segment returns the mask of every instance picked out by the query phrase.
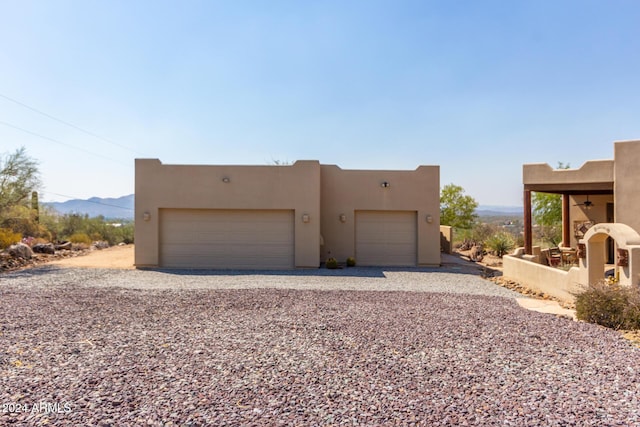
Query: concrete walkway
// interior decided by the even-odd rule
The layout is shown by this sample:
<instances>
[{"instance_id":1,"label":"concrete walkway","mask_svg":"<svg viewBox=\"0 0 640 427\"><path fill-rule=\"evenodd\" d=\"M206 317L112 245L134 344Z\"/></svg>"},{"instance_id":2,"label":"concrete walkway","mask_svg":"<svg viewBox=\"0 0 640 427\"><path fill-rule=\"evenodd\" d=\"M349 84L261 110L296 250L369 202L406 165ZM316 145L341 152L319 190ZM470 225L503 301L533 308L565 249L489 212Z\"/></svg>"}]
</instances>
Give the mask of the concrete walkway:
<instances>
[{"instance_id":1,"label":"concrete walkway","mask_svg":"<svg viewBox=\"0 0 640 427\"><path fill-rule=\"evenodd\" d=\"M529 310L534 311L562 316L572 318L573 320L577 320L575 310L563 308L558 302L550 300L542 300L530 298L517 298L516 301L522 307Z\"/></svg>"},{"instance_id":2,"label":"concrete walkway","mask_svg":"<svg viewBox=\"0 0 640 427\"><path fill-rule=\"evenodd\" d=\"M557 301L537 299L522 296L522 298L516 298L517 303L522 307L528 310L544 313L568 317L577 320L575 310L563 308ZM446 271L482 275L486 268L473 262L467 260L455 254L443 254L441 256L442 268Z\"/></svg>"}]
</instances>

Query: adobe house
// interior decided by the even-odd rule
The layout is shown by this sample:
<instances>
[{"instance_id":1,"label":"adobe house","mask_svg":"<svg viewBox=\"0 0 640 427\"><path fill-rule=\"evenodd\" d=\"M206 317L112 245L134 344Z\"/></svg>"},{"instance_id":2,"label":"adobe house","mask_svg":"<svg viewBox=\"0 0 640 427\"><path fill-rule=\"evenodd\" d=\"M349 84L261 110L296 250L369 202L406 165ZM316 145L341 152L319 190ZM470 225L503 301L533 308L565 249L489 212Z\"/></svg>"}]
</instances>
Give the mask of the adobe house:
<instances>
[{"instance_id":1,"label":"adobe house","mask_svg":"<svg viewBox=\"0 0 640 427\"><path fill-rule=\"evenodd\" d=\"M514 256L506 257L504 261L504 275L534 288L566 300L573 300L573 294L583 286L604 279L606 270L612 270L622 286L640 286L640 201L640 141L614 142L614 159L589 161L577 169L555 170L546 164L523 164L525 231L525 247ZM532 245L531 192L542 192L562 195L562 246L566 253L576 257L577 265L564 271L540 265L542 261L539 249Z\"/></svg>"},{"instance_id":2,"label":"adobe house","mask_svg":"<svg viewBox=\"0 0 640 427\"><path fill-rule=\"evenodd\" d=\"M271 269L316 268L330 256L342 262L353 255L361 266L440 266L439 194L439 166L421 166L413 171L344 170L334 165L322 165L317 161L297 161L293 165L243 166L201 165L164 165L157 159L137 159L135 177L135 266L142 267L223 269Z\"/></svg>"}]
</instances>

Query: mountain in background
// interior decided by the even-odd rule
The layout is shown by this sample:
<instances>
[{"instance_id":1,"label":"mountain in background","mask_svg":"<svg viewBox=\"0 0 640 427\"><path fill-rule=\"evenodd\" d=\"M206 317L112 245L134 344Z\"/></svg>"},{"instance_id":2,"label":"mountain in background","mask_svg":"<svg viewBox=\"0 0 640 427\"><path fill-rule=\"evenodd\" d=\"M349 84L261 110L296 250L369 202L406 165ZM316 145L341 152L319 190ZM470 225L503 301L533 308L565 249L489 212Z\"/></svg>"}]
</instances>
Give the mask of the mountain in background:
<instances>
[{"instance_id":1,"label":"mountain in background","mask_svg":"<svg viewBox=\"0 0 640 427\"><path fill-rule=\"evenodd\" d=\"M80 214L86 214L90 217L96 217L101 215L106 218L133 219L134 215L134 194L115 198L103 198L95 197L85 200L75 199L62 202L47 202L43 204L54 209L61 214L73 213Z\"/></svg>"},{"instance_id":2,"label":"mountain in background","mask_svg":"<svg viewBox=\"0 0 640 427\"><path fill-rule=\"evenodd\" d=\"M484 205L480 205L476 210L476 214L479 216L502 216L523 215L524 210L522 206L506 206Z\"/></svg>"},{"instance_id":3,"label":"mountain in background","mask_svg":"<svg viewBox=\"0 0 640 427\"><path fill-rule=\"evenodd\" d=\"M75 199L62 202L52 202L44 203L44 205L51 207L61 214L71 213L86 214L93 218L101 215L107 218L133 219L134 215L134 194L115 198L103 198L95 197L85 200ZM480 216L498 216L523 215L523 207L519 206L505 206L481 205L476 210L476 214Z\"/></svg>"}]
</instances>

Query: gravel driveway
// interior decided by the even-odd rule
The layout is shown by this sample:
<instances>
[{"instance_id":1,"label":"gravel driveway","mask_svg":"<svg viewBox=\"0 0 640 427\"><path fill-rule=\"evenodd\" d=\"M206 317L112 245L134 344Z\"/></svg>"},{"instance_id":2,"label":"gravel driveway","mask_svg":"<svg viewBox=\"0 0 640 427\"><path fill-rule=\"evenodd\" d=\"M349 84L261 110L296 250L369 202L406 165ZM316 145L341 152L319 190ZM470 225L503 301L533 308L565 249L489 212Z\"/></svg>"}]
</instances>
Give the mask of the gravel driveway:
<instances>
[{"instance_id":1,"label":"gravel driveway","mask_svg":"<svg viewBox=\"0 0 640 427\"><path fill-rule=\"evenodd\" d=\"M376 425L625 426L640 425L640 352L611 330L521 309L512 298L519 295L470 274L415 269L411 271L368 269L294 271L286 273L240 273L75 269L47 266L0 276L0 425Z\"/></svg>"}]
</instances>

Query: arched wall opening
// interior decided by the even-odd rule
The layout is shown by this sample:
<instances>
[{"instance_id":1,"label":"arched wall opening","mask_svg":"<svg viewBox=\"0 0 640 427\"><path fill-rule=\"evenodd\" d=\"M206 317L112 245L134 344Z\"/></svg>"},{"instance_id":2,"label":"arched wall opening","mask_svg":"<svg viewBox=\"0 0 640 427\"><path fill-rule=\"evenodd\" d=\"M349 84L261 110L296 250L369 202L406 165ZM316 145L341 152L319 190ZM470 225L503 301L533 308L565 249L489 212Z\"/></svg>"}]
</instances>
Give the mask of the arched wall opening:
<instances>
[{"instance_id":1,"label":"arched wall opening","mask_svg":"<svg viewBox=\"0 0 640 427\"><path fill-rule=\"evenodd\" d=\"M640 276L640 235L630 227L625 224L615 223L602 223L595 225L589 229L580 243L584 245L584 253L581 254L579 263L580 273L580 282L585 285L596 283L604 279L605 265L607 254L607 238L612 237L617 247L617 254L615 262L616 275L619 279L619 284L623 286L638 285Z\"/></svg>"}]
</instances>

